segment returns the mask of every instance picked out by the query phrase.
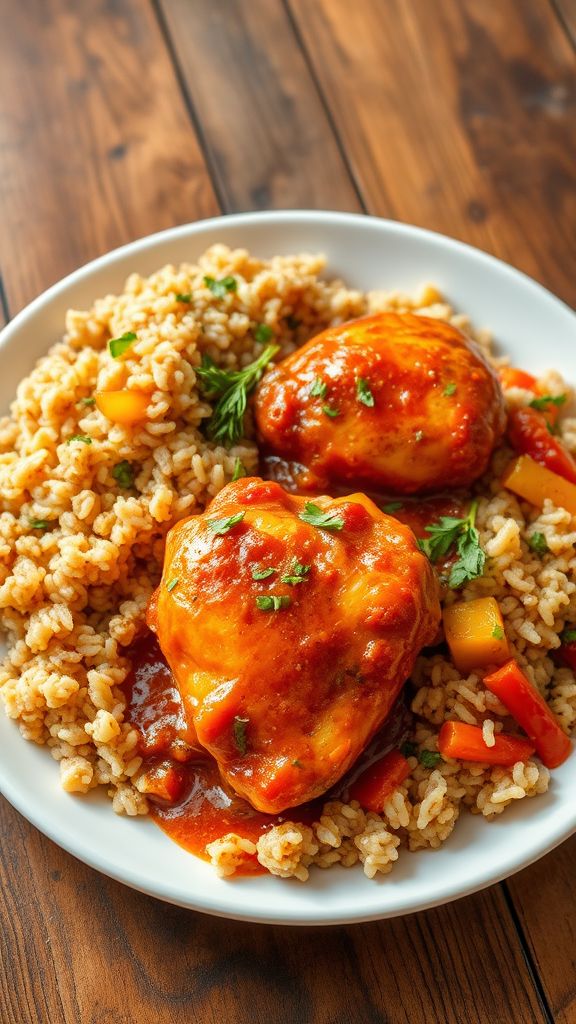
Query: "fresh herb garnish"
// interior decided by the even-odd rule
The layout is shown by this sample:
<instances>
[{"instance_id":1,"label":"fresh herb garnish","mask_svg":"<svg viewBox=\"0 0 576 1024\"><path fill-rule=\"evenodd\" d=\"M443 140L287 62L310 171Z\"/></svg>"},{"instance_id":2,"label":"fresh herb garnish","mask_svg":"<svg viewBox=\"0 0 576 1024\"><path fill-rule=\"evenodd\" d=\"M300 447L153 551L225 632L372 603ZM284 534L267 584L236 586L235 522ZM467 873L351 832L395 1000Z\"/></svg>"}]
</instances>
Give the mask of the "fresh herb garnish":
<instances>
[{"instance_id":1,"label":"fresh herb garnish","mask_svg":"<svg viewBox=\"0 0 576 1024\"><path fill-rule=\"evenodd\" d=\"M452 546L456 546L458 558L451 568L448 584L452 589L457 589L465 582L476 578L482 575L486 556L480 545L479 533L474 524L477 510L477 501L472 501L468 515L464 518L442 516L437 522L426 527L426 532L430 534L428 538L418 541L420 548L433 563L447 555Z\"/></svg>"},{"instance_id":2,"label":"fresh herb garnish","mask_svg":"<svg viewBox=\"0 0 576 1024\"><path fill-rule=\"evenodd\" d=\"M39 519L29 518L29 524L32 529L43 530L49 529L54 525L54 521L43 519Z\"/></svg>"},{"instance_id":3,"label":"fresh herb garnish","mask_svg":"<svg viewBox=\"0 0 576 1024\"><path fill-rule=\"evenodd\" d=\"M243 718L239 716L235 716L233 723L233 736L235 745L237 749L242 756L246 755L248 743L247 742L246 730L249 723L249 718Z\"/></svg>"},{"instance_id":4,"label":"fresh herb garnish","mask_svg":"<svg viewBox=\"0 0 576 1024\"><path fill-rule=\"evenodd\" d=\"M410 741L406 741L400 746L400 751L405 758L416 756L417 752L417 745Z\"/></svg>"},{"instance_id":5,"label":"fresh herb garnish","mask_svg":"<svg viewBox=\"0 0 576 1024\"><path fill-rule=\"evenodd\" d=\"M291 603L291 598L286 595L267 595L265 596L258 596L256 599L256 604L258 609L264 611L278 611L289 606Z\"/></svg>"},{"instance_id":6,"label":"fresh herb garnish","mask_svg":"<svg viewBox=\"0 0 576 1024\"><path fill-rule=\"evenodd\" d=\"M334 407L327 405L323 405L322 408L323 413L330 418L337 418L340 414L340 410Z\"/></svg>"},{"instance_id":7,"label":"fresh herb garnish","mask_svg":"<svg viewBox=\"0 0 576 1024\"><path fill-rule=\"evenodd\" d=\"M563 643L572 643L576 642L576 628L567 628L561 633L560 637Z\"/></svg>"},{"instance_id":8,"label":"fresh herb garnish","mask_svg":"<svg viewBox=\"0 0 576 1024\"><path fill-rule=\"evenodd\" d=\"M172 579L166 583L166 590L169 592L173 591L174 589L177 585L179 581L179 579L178 578L174 578Z\"/></svg>"},{"instance_id":9,"label":"fresh herb garnish","mask_svg":"<svg viewBox=\"0 0 576 1024\"><path fill-rule=\"evenodd\" d=\"M77 434L67 439L67 444L77 441L82 443L88 445L92 444L92 439L89 435Z\"/></svg>"},{"instance_id":10,"label":"fresh herb garnish","mask_svg":"<svg viewBox=\"0 0 576 1024\"><path fill-rule=\"evenodd\" d=\"M224 298L228 292L237 292L237 282L235 278L230 275L218 280L211 276L207 275L203 277L204 283L217 298Z\"/></svg>"},{"instance_id":11,"label":"fresh herb garnish","mask_svg":"<svg viewBox=\"0 0 576 1024\"><path fill-rule=\"evenodd\" d=\"M444 396L449 397L453 396L456 392L457 386L455 382L448 382L442 392Z\"/></svg>"},{"instance_id":12,"label":"fresh herb garnish","mask_svg":"<svg viewBox=\"0 0 576 1024\"><path fill-rule=\"evenodd\" d=\"M108 344L109 350L113 358L120 358L138 337L135 332L130 331L117 338L110 340Z\"/></svg>"},{"instance_id":13,"label":"fresh herb garnish","mask_svg":"<svg viewBox=\"0 0 576 1024\"><path fill-rule=\"evenodd\" d=\"M296 585L302 582L310 572L311 566L300 563L295 559L287 575L281 577L281 582L291 585Z\"/></svg>"},{"instance_id":14,"label":"fresh herb garnish","mask_svg":"<svg viewBox=\"0 0 576 1024\"><path fill-rule=\"evenodd\" d=\"M87 396L80 399L78 404L80 404L87 407L95 405L95 397L91 396Z\"/></svg>"},{"instance_id":15,"label":"fresh herb garnish","mask_svg":"<svg viewBox=\"0 0 576 1024\"><path fill-rule=\"evenodd\" d=\"M364 378L360 377L356 381L356 393L358 401L368 407L374 407L375 402L373 394L367 381Z\"/></svg>"},{"instance_id":16,"label":"fresh herb garnish","mask_svg":"<svg viewBox=\"0 0 576 1024\"><path fill-rule=\"evenodd\" d=\"M403 503L400 501L394 501L382 506L382 511L388 514L392 514L403 507Z\"/></svg>"},{"instance_id":17,"label":"fresh herb garnish","mask_svg":"<svg viewBox=\"0 0 576 1024\"><path fill-rule=\"evenodd\" d=\"M416 431L414 435L415 441L419 443L423 440L424 436L424 431L420 429Z\"/></svg>"},{"instance_id":18,"label":"fresh herb garnish","mask_svg":"<svg viewBox=\"0 0 576 1024\"><path fill-rule=\"evenodd\" d=\"M222 535L226 534L236 525L244 519L245 515L245 511L242 511L235 514L230 517L212 520L208 520L208 527L215 535Z\"/></svg>"},{"instance_id":19,"label":"fresh herb garnish","mask_svg":"<svg viewBox=\"0 0 576 1024\"><path fill-rule=\"evenodd\" d=\"M127 460L123 460L115 465L111 471L111 475L121 487L128 489L133 486L135 473L132 464Z\"/></svg>"},{"instance_id":20,"label":"fresh herb garnish","mask_svg":"<svg viewBox=\"0 0 576 1024\"><path fill-rule=\"evenodd\" d=\"M248 396L256 385L268 363L279 350L278 346L270 344L254 362L239 370L227 370L215 365L211 358L204 355L201 366L195 371L199 379L203 394L210 398L218 398L210 420L208 430L211 438L228 446L234 445L242 436Z\"/></svg>"},{"instance_id":21,"label":"fresh herb garnish","mask_svg":"<svg viewBox=\"0 0 576 1024\"><path fill-rule=\"evenodd\" d=\"M434 768L441 760L441 753L424 749L420 751L419 760L422 766L426 768Z\"/></svg>"},{"instance_id":22,"label":"fresh herb garnish","mask_svg":"<svg viewBox=\"0 0 576 1024\"><path fill-rule=\"evenodd\" d=\"M256 581L267 579L278 571L275 567L271 567L262 569L255 567L251 570L252 579Z\"/></svg>"},{"instance_id":23,"label":"fresh herb garnish","mask_svg":"<svg viewBox=\"0 0 576 1024\"><path fill-rule=\"evenodd\" d=\"M176 293L175 296L176 301L187 304L191 303L193 298L192 293Z\"/></svg>"},{"instance_id":24,"label":"fresh herb garnish","mask_svg":"<svg viewBox=\"0 0 576 1024\"><path fill-rule=\"evenodd\" d=\"M338 531L342 530L345 524L344 519L335 511L325 511L312 502L306 502L303 511L299 513L299 518L310 525L331 531Z\"/></svg>"},{"instance_id":25,"label":"fresh herb garnish","mask_svg":"<svg viewBox=\"0 0 576 1024\"><path fill-rule=\"evenodd\" d=\"M491 634L493 638L500 641L504 639L504 631L502 627L496 624L493 629Z\"/></svg>"},{"instance_id":26,"label":"fresh herb garnish","mask_svg":"<svg viewBox=\"0 0 576 1024\"><path fill-rule=\"evenodd\" d=\"M265 344L269 342L275 333L272 328L266 324L262 323L257 325L254 331L254 338L258 343Z\"/></svg>"},{"instance_id":27,"label":"fresh herb garnish","mask_svg":"<svg viewBox=\"0 0 576 1024\"><path fill-rule=\"evenodd\" d=\"M233 482L247 475L246 468L238 456L235 461L232 479Z\"/></svg>"},{"instance_id":28,"label":"fresh herb garnish","mask_svg":"<svg viewBox=\"0 0 576 1024\"><path fill-rule=\"evenodd\" d=\"M528 539L527 541L529 548L541 557L550 551L544 534L540 532L534 532Z\"/></svg>"},{"instance_id":29,"label":"fresh herb garnish","mask_svg":"<svg viewBox=\"0 0 576 1024\"><path fill-rule=\"evenodd\" d=\"M316 397L325 398L327 394L328 388L326 383L320 378L316 377L311 386L309 392L311 397Z\"/></svg>"},{"instance_id":30,"label":"fresh herb garnish","mask_svg":"<svg viewBox=\"0 0 576 1024\"><path fill-rule=\"evenodd\" d=\"M529 403L530 407L540 410L544 410L551 405L558 407L566 403L568 395L564 394L561 394L556 396L549 395L545 395L535 398Z\"/></svg>"}]
</instances>

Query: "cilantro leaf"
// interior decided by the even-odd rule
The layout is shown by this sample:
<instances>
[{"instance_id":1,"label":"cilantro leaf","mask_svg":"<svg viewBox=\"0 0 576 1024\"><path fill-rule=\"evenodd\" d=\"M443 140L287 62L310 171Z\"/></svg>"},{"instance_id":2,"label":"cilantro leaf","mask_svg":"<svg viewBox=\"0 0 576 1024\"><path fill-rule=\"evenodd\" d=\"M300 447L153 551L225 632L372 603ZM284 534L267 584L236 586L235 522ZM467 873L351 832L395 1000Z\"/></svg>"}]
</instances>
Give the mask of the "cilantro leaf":
<instances>
[{"instance_id":1,"label":"cilantro leaf","mask_svg":"<svg viewBox=\"0 0 576 1024\"><path fill-rule=\"evenodd\" d=\"M491 634L493 638L500 641L504 639L505 634L503 628L499 625L495 625L493 629Z\"/></svg>"},{"instance_id":2,"label":"cilantro leaf","mask_svg":"<svg viewBox=\"0 0 576 1024\"><path fill-rule=\"evenodd\" d=\"M235 461L232 479L233 482L247 475L246 468L238 456Z\"/></svg>"},{"instance_id":3,"label":"cilantro leaf","mask_svg":"<svg viewBox=\"0 0 576 1024\"><path fill-rule=\"evenodd\" d=\"M250 720L236 715L233 721L233 737L235 745L239 753L243 756L246 754L248 745L246 731Z\"/></svg>"},{"instance_id":4,"label":"cilantro leaf","mask_svg":"<svg viewBox=\"0 0 576 1024\"><path fill-rule=\"evenodd\" d=\"M55 521L48 520L44 519L39 519L29 518L29 524L32 529L41 530L45 530L50 529L54 524L55 526Z\"/></svg>"},{"instance_id":5,"label":"cilantro leaf","mask_svg":"<svg viewBox=\"0 0 576 1024\"><path fill-rule=\"evenodd\" d=\"M278 611L291 605L291 598L286 595L266 595L256 597L256 604L258 609L264 611Z\"/></svg>"},{"instance_id":6,"label":"cilantro leaf","mask_svg":"<svg viewBox=\"0 0 576 1024\"><path fill-rule=\"evenodd\" d=\"M477 501L473 501L467 517L463 518L443 516L437 522L426 527L426 532L430 534L428 538L418 541L420 548L433 563L447 555L455 545L458 556L451 569L448 582L450 588L457 589L466 582L481 576L484 568L486 556L480 545L479 533L474 524L477 510Z\"/></svg>"},{"instance_id":7,"label":"cilantro leaf","mask_svg":"<svg viewBox=\"0 0 576 1024\"><path fill-rule=\"evenodd\" d=\"M67 439L67 444L77 441L87 445L92 445L92 438L87 435L77 434Z\"/></svg>"},{"instance_id":8,"label":"cilantro leaf","mask_svg":"<svg viewBox=\"0 0 576 1024\"><path fill-rule=\"evenodd\" d=\"M373 394L367 381L364 378L360 377L356 381L356 393L358 401L368 407L374 407L375 402Z\"/></svg>"},{"instance_id":9,"label":"cilantro leaf","mask_svg":"<svg viewBox=\"0 0 576 1024\"><path fill-rule=\"evenodd\" d=\"M327 417L332 418L337 418L340 414L340 410L334 407L327 405L323 405L322 410Z\"/></svg>"},{"instance_id":10,"label":"cilantro leaf","mask_svg":"<svg viewBox=\"0 0 576 1024\"><path fill-rule=\"evenodd\" d=\"M271 327L266 324L262 323L257 325L254 331L254 336L256 341L262 344L268 343L274 335L274 332Z\"/></svg>"},{"instance_id":11,"label":"cilantro leaf","mask_svg":"<svg viewBox=\"0 0 576 1024\"><path fill-rule=\"evenodd\" d=\"M540 410L545 410L548 406L553 405L558 407L566 403L567 399L567 394L561 394L556 396L548 395L537 397L529 403L530 407Z\"/></svg>"},{"instance_id":12,"label":"cilantro leaf","mask_svg":"<svg viewBox=\"0 0 576 1024\"><path fill-rule=\"evenodd\" d=\"M443 390L442 394L447 397L451 397L455 394L457 390L457 386L455 382L448 382Z\"/></svg>"},{"instance_id":13,"label":"cilantro leaf","mask_svg":"<svg viewBox=\"0 0 576 1024\"><path fill-rule=\"evenodd\" d=\"M175 297L176 301L187 304L191 303L193 298L192 293L175 293Z\"/></svg>"},{"instance_id":14,"label":"cilantro leaf","mask_svg":"<svg viewBox=\"0 0 576 1024\"><path fill-rule=\"evenodd\" d=\"M529 548L541 557L550 551L545 535L540 532L534 532L528 539L527 541Z\"/></svg>"},{"instance_id":15,"label":"cilantro leaf","mask_svg":"<svg viewBox=\"0 0 576 1024\"><path fill-rule=\"evenodd\" d=\"M328 390L327 384L320 378L316 377L313 383L310 388L310 397L316 397L325 398L327 394Z\"/></svg>"},{"instance_id":16,"label":"cilantro leaf","mask_svg":"<svg viewBox=\"0 0 576 1024\"><path fill-rule=\"evenodd\" d=\"M419 760L423 767L428 768L434 768L442 760L441 753L424 749L420 751Z\"/></svg>"},{"instance_id":17,"label":"cilantro leaf","mask_svg":"<svg viewBox=\"0 0 576 1024\"><path fill-rule=\"evenodd\" d=\"M237 292L237 282L235 278L229 275L217 281L213 276L206 275L203 280L207 288L218 298L224 298L228 292Z\"/></svg>"},{"instance_id":18,"label":"cilantro leaf","mask_svg":"<svg viewBox=\"0 0 576 1024\"><path fill-rule=\"evenodd\" d=\"M209 421L208 431L211 439L230 447L242 437L248 396L257 384L268 363L279 350L278 346L270 344L254 362L238 370L227 370L216 366L210 357L204 356L200 367L195 370L203 394L210 398L218 398Z\"/></svg>"},{"instance_id":19,"label":"cilantro leaf","mask_svg":"<svg viewBox=\"0 0 576 1024\"><path fill-rule=\"evenodd\" d=\"M269 577L274 574L278 571L275 567L271 567L262 569L255 567L251 570L252 579L256 581L263 580Z\"/></svg>"},{"instance_id":20,"label":"cilantro leaf","mask_svg":"<svg viewBox=\"0 0 576 1024\"><path fill-rule=\"evenodd\" d=\"M310 572L311 566L300 563L295 559L287 575L281 577L281 582L290 585L296 585L303 582L306 577Z\"/></svg>"},{"instance_id":21,"label":"cilantro leaf","mask_svg":"<svg viewBox=\"0 0 576 1024\"><path fill-rule=\"evenodd\" d=\"M123 460L115 465L111 471L111 475L121 487L128 489L133 486L135 473L132 464L127 460Z\"/></svg>"},{"instance_id":22,"label":"cilantro leaf","mask_svg":"<svg viewBox=\"0 0 576 1024\"><path fill-rule=\"evenodd\" d=\"M299 518L310 525L320 528L332 531L338 531L342 530L345 524L344 519L334 510L326 512L313 502L306 502L303 511L299 513Z\"/></svg>"},{"instance_id":23,"label":"cilantro leaf","mask_svg":"<svg viewBox=\"0 0 576 1024\"><path fill-rule=\"evenodd\" d=\"M217 519L208 521L208 527L215 535L225 535L236 525L243 520L246 512L242 511L235 514L230 517Z\"/></svg>"},{"instance_id":24,"label":"cilantro leaf","mask_svg":"<svg viewBox=\"0 0 576 1024\"><path fill-rule=\"evenodd\" d=\"M108 344L109 352L113 358L118 358L126 352L137 338L137 334L131 331L130 332L126 332L118 338L111 339Z\"/></svg>"}]
</instances>

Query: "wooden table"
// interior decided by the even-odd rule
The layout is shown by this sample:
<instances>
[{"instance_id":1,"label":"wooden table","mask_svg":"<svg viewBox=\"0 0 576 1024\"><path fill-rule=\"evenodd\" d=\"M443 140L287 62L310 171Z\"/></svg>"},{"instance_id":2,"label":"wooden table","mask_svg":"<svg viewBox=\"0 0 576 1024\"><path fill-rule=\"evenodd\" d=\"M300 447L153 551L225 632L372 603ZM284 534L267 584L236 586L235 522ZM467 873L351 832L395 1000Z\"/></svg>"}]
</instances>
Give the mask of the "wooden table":
<instances>
[{"instance_id":1,"label":"wooden table","mask_svg":"<svg viewBox=\"0 0 576 1024\"><path fill-rule=\"evenodd\" d=\"M0 0L0 294L6 319L58 278L101 253L149 232L215 214L255 208L312 207L368 212L419 224L469 241L521 267L569 302L576 303L574 251L576 218L576 0L116 0ZM61 851L2 801L0 1021L4 1024L166 1024L181 1022L363 1024L453 1022L576 1022L576 839L507 882L448 907L393 921L347 928L287 929L224 922L161 904L102 877Z\"/></svg>"}]
</instances>

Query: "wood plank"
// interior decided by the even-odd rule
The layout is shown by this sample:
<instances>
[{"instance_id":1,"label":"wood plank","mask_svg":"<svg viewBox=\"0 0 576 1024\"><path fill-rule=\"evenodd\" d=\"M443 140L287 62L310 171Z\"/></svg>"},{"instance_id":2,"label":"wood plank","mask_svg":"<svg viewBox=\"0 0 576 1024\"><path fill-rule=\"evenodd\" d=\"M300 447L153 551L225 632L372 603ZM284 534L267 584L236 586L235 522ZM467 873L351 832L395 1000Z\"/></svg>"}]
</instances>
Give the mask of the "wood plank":
<instances>
[{"instance_id":1,"label":"wood plank","mask_svg":"<svg viewBox=\"0 0 576 1024\"><path fill-rule=\"evenodd\" d=\"M296 39L282 0L228 0L224 5L208 0L159 0L173 46L199 122L224 210L296 207L323 208L354 211L361 209L357 193Z\"/></svg>"},{"instance_id":2,"label":"wood plank","mask_svg":"<svg viewBox=\"0 0 576 1024\"><path fill-rule=\"evenodd\" d=\"M567 300L576 303L576 285L572 265L574 223L576 219L576 73L574 53L551 5L540 0L506 0L484 4L471 0L356 1L338 0L288 0L369 210L458 236L498 255L546 283Z\"/></svg>"},{"instance_id":3,"label":"wood plank","mask_svg":"<svg viewBox=\"0 0 576 1024\"><path fill-rule=\"evenodd\" d=\"M562 20L564 25L576 47L576 0L552 0Z\"/></svg>"},{"instance_id":4,"label":"wood plank","mask_svg":"<svg viewBox=\"0 0 576 1024\"><path fill-rule=\"evenodd\" d=\"M0 0L0 22L3 26L0 68L0 152L2 160L2 187L0 191L0 266L12 315L42 289L86 261L129 240L166 227L218 212L208 174L157 23L147 0L90 0L80 5L71 0L27 0L23 3Z\"/></svg>"},{"instance_id":5,"label":"wood plank","mask_svg":"<svg viewBox=\"0 0 576 1024\"><path fill-rule=\"evenodd\" d=\"M350 928L307 929L251 926L204 917L142 896L87 869L28 826L3 800L0 804L0 831L7 853L0 865L0 882L8 907L7 926L0 934L1 963L13 965L13 971L0 971L0 995L3 1024L50 1020L54 1024L139 1024L142 1020L178 1024L187 1019L207 1024L244 1024L248 1019L256 1024L305 1022L309 1024L431 1024L477 1024L501 1020L504 998L507 1024L532 1024L546 1020L535 998L518 946L510 946L504 926L508 913L499 889L415 917ZM2 946L14 950L9 961ZM18 852L26 843L27 857ZM23 906L22 893L30 894Z\"/></svg>"}]
</instances>

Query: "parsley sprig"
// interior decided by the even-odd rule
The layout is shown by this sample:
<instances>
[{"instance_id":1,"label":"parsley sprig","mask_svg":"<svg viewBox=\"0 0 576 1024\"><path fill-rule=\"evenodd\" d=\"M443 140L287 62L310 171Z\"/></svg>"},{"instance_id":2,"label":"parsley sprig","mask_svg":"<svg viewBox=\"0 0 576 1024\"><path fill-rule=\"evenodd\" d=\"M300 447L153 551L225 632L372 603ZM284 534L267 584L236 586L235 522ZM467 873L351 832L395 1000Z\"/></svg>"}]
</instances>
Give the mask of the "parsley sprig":
<instances>
[{"instance_id":1,"label":"parsley sprig","mask_svg":"<svg viewBox=\"0 0 576 1024\"><path fill-rule=\"evenodd\" d=\"M465 583L482 575L486 556L480 545L479 533L475 526L478 501L472 501L468 515L464 518L441 516L437 522L425 527L426 531L431 536L418 542L421 549L433 563L447 555L451 548L455 547L458 557L452 566L448 582L451 588L457 589Z\"/></svg>"},{"instance_id":2,"label":"parsley sprig","mask_svg":"<svg viewBox=\"0 0 576 1024\"><path fill-rule=\"evenodd\" d=\"M233 276L229 275L218 280L207 274L203 279L205 285L212 293L216 298L224 298L228 292L237 292L237 281Z\"/></svg>"},{"instance_id":3,"label":"parsley sprig","mask_svg":"<svg viewBox=\"0 0 576 1024\"><path fill-rule=\"evenodd\" d=\"M326 512L312 502L306 502L303 511L299 513L299 518L310 525L330 531L338 531L342 530L345 524L344 519L334 510Z\"/></svg>"},{"instance_id":4,"label":"parsley sprig","mask_svg":"<svg viewBox=\"0 0 576 1024\"><path fill-rule=\"evenodd\" d=\"M281 577L281 582L290 585L296 585L302 583L309 573L312 566L300 563L295 558L287 574Z\"/></svg>"},{"instance_id":5,"label":"parsley sprig","mask_svg":"<svg viewBox=\"0 0 576 1024\"><path fill-rule=\"evenodd\" d=\"M230 370L217 366L209 356L204 355L201 366L196 369L196 374L199 379L202 393L210 399L217 399L208 427L209 436L215 441L220 442L229 447L236 443L243 435L245 414L249 395L258 382L266 366L279 350L278 345L268 345L254 362L238 370Z\"/></svg>"},{"instance_id":6,"label":"parsley sprig","mask_svg":"<svg viewBox=\"0 0 576 1024\"><path fill-rule=\"evenodd\" d=\"M245 516L245 511L241 511L229 517L212 520L208 520L208 527L215 535L225 535L235 526L243 520Z\"/></svg>"},{"instance_id":7,"label":"parsley sprig","mask_svg":"<svg viewBox=\"0 0 576 1024\"><path fill-rule=\"evenodd\" d=\"M375 403L373 394L367 381L364 378L360 377L356 381L356 396L358 401L368 407L374 407Z\"/></svg>"},{"instance_id":8,"label":"parsley sprig","mask_svg":"<svg viewBox=\"0 0 576 1024\"><path fill-rule=\"evenodd\" d=\"M551 405L559 407L567 402L567 394L561 394L556 396L548 395L537 397L530 402L529 405L537 410L546 410Z\"/></svg>"}]
</instances>

